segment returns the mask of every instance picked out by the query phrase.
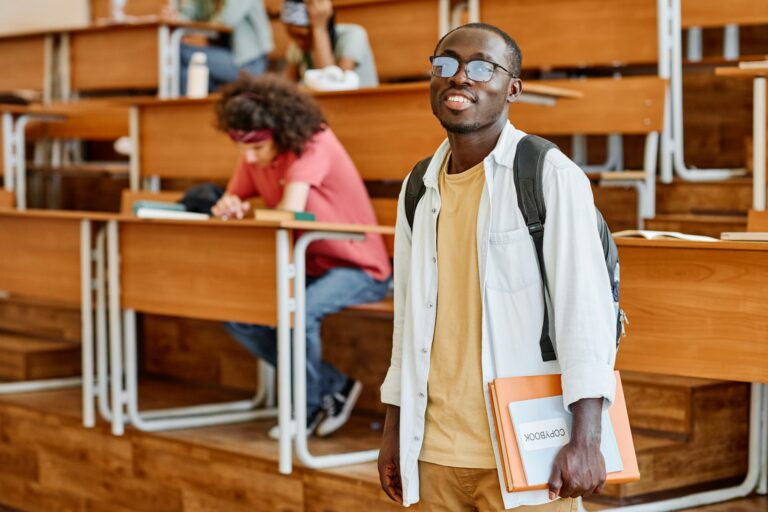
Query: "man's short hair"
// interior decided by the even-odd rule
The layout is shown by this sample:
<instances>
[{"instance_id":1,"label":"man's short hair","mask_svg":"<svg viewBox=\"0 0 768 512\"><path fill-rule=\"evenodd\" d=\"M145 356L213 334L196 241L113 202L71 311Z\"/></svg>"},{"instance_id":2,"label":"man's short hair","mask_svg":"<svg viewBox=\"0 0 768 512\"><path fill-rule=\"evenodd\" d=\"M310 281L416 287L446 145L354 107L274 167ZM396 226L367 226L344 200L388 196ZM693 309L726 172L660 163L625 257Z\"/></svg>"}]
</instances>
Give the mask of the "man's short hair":
<instances>
[{"instance_id":1,"label":"man's short hair","mask_svg":"<svg viewBox=\"0 0 768 512\"><path fill-rule=\"evenodd\" d=\"M522 65L522 57L520 48L514 39L504 31L496 26L485 23L478 22L476 23L470 23L456 28L450 31L441 38L436 45L434 53L436 54L438 49L446 37L459 30L468 29L477 29L491 32L499 36L505 41L507 49L507 55L511 72L516 77L520 76Z\"/></svg>"}]
</instances>

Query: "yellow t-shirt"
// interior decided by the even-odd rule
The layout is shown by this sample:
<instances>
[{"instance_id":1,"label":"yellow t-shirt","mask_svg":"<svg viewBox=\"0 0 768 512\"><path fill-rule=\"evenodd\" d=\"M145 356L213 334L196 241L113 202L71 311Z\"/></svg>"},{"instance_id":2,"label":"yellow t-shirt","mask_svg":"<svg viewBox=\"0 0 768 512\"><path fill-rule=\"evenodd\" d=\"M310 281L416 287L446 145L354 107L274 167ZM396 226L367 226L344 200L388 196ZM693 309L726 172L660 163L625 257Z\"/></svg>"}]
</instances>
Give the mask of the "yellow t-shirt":
<instances>
[{"instance_id":1,"label":"yellow t-shirt","mask_svg":"<svg viewBox=\"0 0 768 512\"><path fill-rule=\"evenodd\" d=\"M448 157L439 174L441 205L437 229L438 286L436 320L428 382L428 402L426 412L423 445L420 455L420 461L447 466L469 468L492 468L496 466L492 446L483 390L481 359L482 311L476 240L477 213L485 179L482 162L465 172L451 175L446 173Z\"/></svg>"}]
</instances>

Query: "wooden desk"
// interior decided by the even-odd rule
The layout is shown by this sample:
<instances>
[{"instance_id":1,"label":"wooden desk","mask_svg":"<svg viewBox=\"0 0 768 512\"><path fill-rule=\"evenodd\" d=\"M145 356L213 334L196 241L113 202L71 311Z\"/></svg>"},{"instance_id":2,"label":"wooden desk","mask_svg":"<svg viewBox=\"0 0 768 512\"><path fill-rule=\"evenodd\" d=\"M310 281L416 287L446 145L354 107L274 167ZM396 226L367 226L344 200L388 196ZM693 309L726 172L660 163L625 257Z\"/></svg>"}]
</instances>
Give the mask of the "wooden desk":
<instances>
[{"instance_id":1,"label":"wooden desk","mask_svg":"<svg viewBox=\"0 0 768 512\"><path fill-rule=\"evenodd\" d=\"M445 132L433 115L429 104L428 81L410 84L386 85L374 88L340 92L313 93L333 129L351 156L365 181L401 180L416 162L434 150L445 139ZM212 96L203 100L180 99L172 101L151 100L139 102L132 108L131 131L137 151L132 160L131 188L138 189L141 177L184 178L225 181L231 176L239 156L238 150L228 137L216 129L213 106L218 97ZM532 81L526 83L523 101L536 101L580 97L582 92Z\"/></svg>"},{"instance_id":2,"label":"wooden desk","mask_svg":"<svg viewBox=\"0 0 768 512\"><path fill-rule=\"evenodd\" d=\"M62 41L64 66L62 72L62 79L65 83L65 98L69 91L100 91L156 89L160 98L173 98L179 95L180 44L183 35L193 33L209 36L232 30L224 25L164 19L159 18L121 23L106 23L67 32L62 36Z\"/></svg>"},{"instance_id":3,"label":"wooden desk","mask_svg":"<svg viewBox=\"0 0 768 512\"><path fill-rule=\"evenodd\" d=\"M5 70L0 75L0 91L11 91L19 89L31 89L43 92L46 99L50 99L52 91L53 69L53 36L45 33L28 34L0 37L0 69Z\"/></svg>"},{"instance_id":4,"label":"wooden desk","mask_svg":"<svg viewBox=\"0 0 768 512\"><path fill-rule=\"evenodd\" d=\"M82 384L83 394L83 421L86 426L93 426L95 422L94 393L94 338L93 289L97 290L97 296L104 296L104 282L93 277L93 264L96 259L103 258L103 249L96 243L97 250L93 256L93 224L107 219L106 215L96 213L35 210L23 212L0 209L0 243L3 253L0 263L0 289L15 295L23 296L75 305L80 308L82 321L81 341L82 349L82 378L57 379L33 381L0 385L0 392L20 392L45 390ZM107 341L99 336L99 341L105 346ZM100 234L95 241L103 240Z\"/></svg>"},{"instance_id":5,"label":"wooden desk","mask_svg":"<svg viewBox=\"0 0 768 512\"><path fill-rule=\"evenodd\" d=\"M143 220L125 216L115 216L108 223L107 234L109 253L109 293L111 360L112 432L122 435L126 413L135 427L145 430L192 427L263 418L276 413L275 409L257 409L258 400L141 413L138 409L138 369L135 313L141 312L277 325L278 416L281 427L280 448L280 472L292 472L291 427L291 410L293 406L299 432L295 440L298 457L308 465L351 464L375 459L376 451L313 457L308 452L304 435L306 408L306 384L303 319L305 292L303 252L311 239L352 237L357 239L367 232L392 233L392 227L341 225L294 221L276 222L208 220L202 221ZM307 232L296 245L297 262L292 261L292 233L296 230ZM297 318L293 346L291 341L291 313ZM292 387L298 400L290 400ZM125 363L125 382L121 379ZM291 361L291 346L293 350L293 372Z\"/></svg>"},{"instance_id":6,"label":"wooden desk","mask_svg":"<svg viewBox=\"0 0 768 512\"><path fill-rule=\"evenodd\" d=\"M621 303L629 318L628 335L622 340L616 365L619 369L695 377L767 383L768 377L768 244L759 243L659 241L617 239L621 264Z\"/></svg>"},{"instance_id":7,"label":"wooden desk","mask_svg":"<svg viewBox=\"0 0 768 512\"><path fill-rule=\"evenodd\" d=\"M768 74L768 60L765 60L764 67L756 68L742 69L738 67L720 67L715 70L717 76L751 78L753 82L753 209L761 211L766 210L766 145L768 145L768 137L766 133L766 125L768 121L766 115L767 90L766 86Z\"/></svg>"}]
</instances>

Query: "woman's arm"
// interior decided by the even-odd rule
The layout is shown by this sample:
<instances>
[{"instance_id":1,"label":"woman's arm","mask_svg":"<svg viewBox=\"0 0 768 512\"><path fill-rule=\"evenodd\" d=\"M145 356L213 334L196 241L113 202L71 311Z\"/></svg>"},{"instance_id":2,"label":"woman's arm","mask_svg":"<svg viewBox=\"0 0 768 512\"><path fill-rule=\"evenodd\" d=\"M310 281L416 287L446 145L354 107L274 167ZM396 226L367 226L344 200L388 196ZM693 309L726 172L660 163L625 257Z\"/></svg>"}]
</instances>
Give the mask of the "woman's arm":
<instances>
[{"instance_id":1,"label":"woman's arm","mask_svg":"<svg viewBox=\"0 0 768 512\"><path fill-rule=\"evenodd\" d=\"M336 64L332 44L327 26L330 19L333 13L333 8L330 0L307 0L306 5L312 29L313 45L313 61L315 68L319 69Z\"/></svg>"}]
</instances>

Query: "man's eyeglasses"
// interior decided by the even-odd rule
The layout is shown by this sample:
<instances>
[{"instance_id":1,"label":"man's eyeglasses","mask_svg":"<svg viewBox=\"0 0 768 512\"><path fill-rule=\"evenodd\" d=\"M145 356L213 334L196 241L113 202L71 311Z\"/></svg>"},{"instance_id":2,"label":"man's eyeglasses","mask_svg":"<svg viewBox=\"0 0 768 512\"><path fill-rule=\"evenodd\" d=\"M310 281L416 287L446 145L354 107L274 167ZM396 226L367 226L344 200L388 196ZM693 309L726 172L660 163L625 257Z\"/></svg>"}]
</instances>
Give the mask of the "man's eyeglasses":
<instances>
[{"instance_id":1,"label":"man's eyeglasses","mask_svg":"<svg viewBox=\"0 0 768 512\"><path fill-rule=\"evenodd\" d=\"M465 71L468 78L473 81L480 82L486 82L491 79L496 68L499 68L514 78L516 76L501 65L491 62L479 59L474 59L465 63ZM443 78L452 78L458 71L461 63L457 58L450 56L442 55L440 56L431 56L430 61L432 65L432 76Z\"/></svg>"}]
</instances>

